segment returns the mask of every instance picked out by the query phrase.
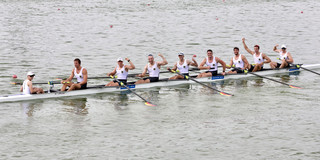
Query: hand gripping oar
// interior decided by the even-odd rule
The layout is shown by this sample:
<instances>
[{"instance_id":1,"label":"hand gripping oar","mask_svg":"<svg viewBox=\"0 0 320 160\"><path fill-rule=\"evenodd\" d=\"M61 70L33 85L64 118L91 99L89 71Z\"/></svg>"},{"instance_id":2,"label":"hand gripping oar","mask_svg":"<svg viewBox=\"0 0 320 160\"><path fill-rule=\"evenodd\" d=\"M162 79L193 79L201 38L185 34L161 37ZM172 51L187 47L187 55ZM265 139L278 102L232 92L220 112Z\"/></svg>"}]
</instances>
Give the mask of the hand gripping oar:
<instances>
[{"instance_id":1,"label":"hand gripping oar","mask_svg":"<svg viewBox=\"0 0 320 160\"><path fill-rule=\"evenodd\" d=\"M297 68L301 68L305 70L315 74L320 75L320 73L316 72L301 66L302 65L296 64L291 64L294 66ZM278 58L276 59L280 60L282 59ZM286 60L286 62L290 65L290 62L289 64Z\"/></svg>"},{"instance_id":2,"label":"hand gripping oar","mask_svg":"<svg viewBox=\"0 0 320 160\"><path fill-rule=\"evenodd\" d=\"M261 78L264 78L278 83L289 86L289 87L298 89L302 89L302 88L297 86L291 85L287 83L282 82L274 79L259 75L253 72L248 72L246 69L245 72L246 73L252 74Z\"/></svg>"},{"instance_id":3,"label":"hand gripping oar","mask_svg":"<svg viewBox=\"0 0 320 160\"><path fill-rule=\"evenodd\" d=\"M219 92L220 95L230 96L234 96L233 95L225 92L223 92L219 90L205 84L196 80L195 79L188 76L185 76L187 80L188 79L189 79L195 82L211 89L215 91ZM179 70L173 71L175 70L171 70L171 72L176 73L179 75L183 76L185 75L181 75L183 74L179 73Z\"/></svg>"},{"instance_id":4,"label":"hand gripping oar","mask_svg":"<svg viewBox=\"0 0 320 160\"><path fill-rule=\"evenodd\" d=\"M111 77L119 83L120 85L125 87L133 93L140 98L145 101L145 105L150 106L157 106L153 104L145 99L135 92L122 82L121 82L117 79L115 79L117 78L113 76L109 76Z\"/></svg>"}]
</instances>

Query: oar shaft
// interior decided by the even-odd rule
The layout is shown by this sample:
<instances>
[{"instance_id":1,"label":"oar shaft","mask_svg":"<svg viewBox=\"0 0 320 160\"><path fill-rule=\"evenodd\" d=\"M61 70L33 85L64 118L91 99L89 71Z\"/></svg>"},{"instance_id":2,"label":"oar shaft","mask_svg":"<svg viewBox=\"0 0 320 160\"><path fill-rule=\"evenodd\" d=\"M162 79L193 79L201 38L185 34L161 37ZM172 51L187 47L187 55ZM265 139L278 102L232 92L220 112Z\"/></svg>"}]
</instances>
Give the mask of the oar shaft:
<instances>
[{"instance_id":1,"label":"oar shaft","mask_svg":"<svg viewBox=\"0 0 320 160\"><path fill-rule=\"evenodd\" d=\"M118 79L114 78L119 84L120 86L122 83L122 86L126 87L126 88L140 98L144 101L150 103L148 101L138 94L131 89L126 85L119 81Z\"/></svg>"},{"instance_id":2,"label":"oar shaft","mask_svg":"<svg viewBox=\"0 0 320 160\"><path fill-rule=\"evenodd\" d=\"M301 67L299 68L301 68L308 71L318 75L320 75L320 73L318 73L316 72L311 70L304 67L299 66Z\"/></svg>"}]
</instances>

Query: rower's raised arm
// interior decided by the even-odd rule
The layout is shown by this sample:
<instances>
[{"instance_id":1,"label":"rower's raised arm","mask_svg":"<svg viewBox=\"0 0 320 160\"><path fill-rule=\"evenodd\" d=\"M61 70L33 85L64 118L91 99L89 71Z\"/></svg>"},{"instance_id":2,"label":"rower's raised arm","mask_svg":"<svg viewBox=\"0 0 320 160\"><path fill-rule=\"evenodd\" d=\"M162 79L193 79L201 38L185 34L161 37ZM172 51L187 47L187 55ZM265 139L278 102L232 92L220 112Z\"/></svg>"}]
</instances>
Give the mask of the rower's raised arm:
<instances>
[{"instance_id":1,"label":"rower's raised arm","mask_svg":"<svg viewBox=\"0 0 320 160\"><path fill-rule=\"evenodd\" d=\"M128 67L126 64L126 68L130 70L136 69L135 68L135 66L129 58L125 58L125 60L127 60L130 65Z\"/></svg>"},{"instance_id":2,"label":"rower's raised arm","mask_svg":"<svg viewBox=\"0 0 320 160\"><path fill-rule=\"evenodd\" d=\"M193 66L198 67L198 64L194 58L192 58L192 63L190 60L189 63L192 67Z\"/></svg>"},{"instance_id":3,"label":"rower's raised arm","mask_svg":"<svg viewBox=\"0 0 320 160\"><path fill-rule=\"evenodd\" d=\"M165 57L160 53L157 55L161 57L163 61L162 62L158 62L159 67L158 65L159 68L160 66L168 64L168 63Z\"/></svg>"},{"instance_id":4,"label":"rower's raised arm","mask_svg":"<svg viewBox=\"0 0 320 160\"><path fill-rule=\"evenodd\" d=\"M242 40L245 50L252 55L254 54L254 52L248 48L248 47L245 42L245 38L242 38Z\"/></svg>"},{"instance_id":5,"label":"rower's raised arm","mask_svg":"<svg viewBox=\"0 0 320 160\"><path fill-rule=\"evenodd\" d=\"M276 44L273 49L273 51L278 52L279 54L280 50L276 48L280 45Z\"/></svg>"}]
</instances>

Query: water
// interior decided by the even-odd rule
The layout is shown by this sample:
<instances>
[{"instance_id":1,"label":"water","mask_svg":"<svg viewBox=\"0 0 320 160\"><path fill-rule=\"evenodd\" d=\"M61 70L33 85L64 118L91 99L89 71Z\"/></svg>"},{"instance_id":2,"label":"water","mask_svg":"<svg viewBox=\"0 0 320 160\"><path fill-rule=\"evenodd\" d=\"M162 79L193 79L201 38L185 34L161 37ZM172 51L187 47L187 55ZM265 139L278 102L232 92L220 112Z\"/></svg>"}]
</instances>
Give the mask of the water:
<instances>
[{"instance_id":1,"label":"water","mask_svg":"<svg viewBox=\"0 0 320 160\"><path fill-rule=\"evenodd\" d=\"M141 100L133 94L119 93L94 95L90 96L27 102L8 103L0 104L0 143L0 159L320 159L319 87L320 88L319 76L303 71L298 75L274 75L272 78L303 87L302 90L292 89L265 79L253 78L241 80L232 80L211 84L221 90L234 94L231 98L221 96L199 85L183 85L175 87L168 87L137 90L138 94L157 104L157 107L146 107ZM198 55L197 59L198 63L205 57L207 48L213 49L215 55L228 63L232 56L233 46L238 46L242 54L252 63L252 58L243 48L240 38L245 37L250 48L258 43L263 51L274 61L278 55L271 50L275 44L286 44L296 63L318 63L319 27L320 23L319 12L320 2L315 0L293 1L231 1L181 0L169 1L107 1L91 0L71 1L61 0L59 1L0 1L0 56L0 95L17 94L20 87L10 85L12 75L17 73L18 79L23 80L30 69L36 73L35 82L44 82L60 77L68 77L73 67L73 59L77 57L82 60L82 65L88 70L89 76L102 76L112 71L118 57L129 57L136 67L131 73L140 73L147 62L146 55L163 53L171 66L178 60L177 53L183 51L189 60L194 53ZM88 85L106 84L109 80L91 80ZM165 73L162 77L172 76Z\"/></svg>"}]
</instances>

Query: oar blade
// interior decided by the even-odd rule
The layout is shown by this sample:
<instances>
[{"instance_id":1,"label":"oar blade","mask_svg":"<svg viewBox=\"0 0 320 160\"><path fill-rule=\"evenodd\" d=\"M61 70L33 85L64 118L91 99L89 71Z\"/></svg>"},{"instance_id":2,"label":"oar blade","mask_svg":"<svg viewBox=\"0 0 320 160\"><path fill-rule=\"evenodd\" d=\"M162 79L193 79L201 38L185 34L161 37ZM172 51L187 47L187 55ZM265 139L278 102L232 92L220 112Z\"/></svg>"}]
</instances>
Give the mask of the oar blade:
<instances>
[{"instance_id":1,"label":"oar blade","mask_svg":"<svg viewBox=\"0 0 320 160\"><path fill-rule=\"evenodd\" d=\"M300 87L292 85L289 85L289 87L297 89L303 89Z\"/></svg>"},{"instance_id":2,"label":"oar blade","mask_svg":"<svg viewBox=\"0 0 320 160\"><path fill-rule=\"evenodd\" d=\"M232 96L234 95L224 92L219 92L220 95L228 96Z\"/></svg>"},{"instance_id":3,"label":"oar blade","mask_svg":"<svg viewBox=\"0 0 320 160\"><path fill-rule=\"evenodd\" d=\"M145 105L152 107L156 106L157 105L150 103L152 102L145 102Z\"/></svg>"}]
</instances>

